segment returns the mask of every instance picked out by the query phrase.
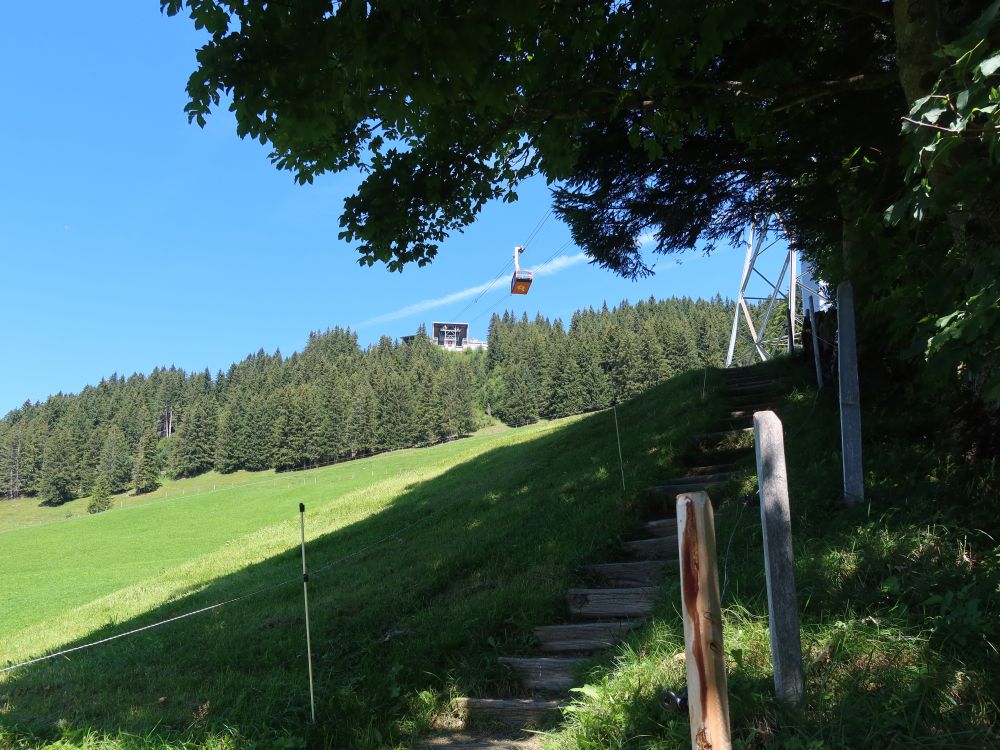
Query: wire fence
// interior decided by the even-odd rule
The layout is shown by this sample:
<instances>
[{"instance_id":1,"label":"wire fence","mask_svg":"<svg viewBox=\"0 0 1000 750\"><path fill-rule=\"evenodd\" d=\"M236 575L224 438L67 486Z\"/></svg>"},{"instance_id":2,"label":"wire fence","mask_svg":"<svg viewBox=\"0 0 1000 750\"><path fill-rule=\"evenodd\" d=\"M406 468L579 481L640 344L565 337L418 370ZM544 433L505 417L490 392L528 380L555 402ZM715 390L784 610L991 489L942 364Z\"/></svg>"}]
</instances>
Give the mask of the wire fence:
<instances>
[{"instance_id":1,"label":"wire fence","mask_svg":"<svg viewBox=\"0 0 1000 750\"><path fill-rule=\"evenodd\" d=\"M133 628L123 632L19 662L10 664L0 669L0 674L5 674L24 667L62 657L136 635L166 625L174 623L258 596L293 583L302 583L302 576L295 576L253 589L237 596L229 598L145 625ZM314 576L321 575L335 567L374 550L392 540L402 541L401 535L429 523L439 515L432 513L402 526L359 549L335 558L309 570L310 582Z\"/></svg>"}]
</instances>

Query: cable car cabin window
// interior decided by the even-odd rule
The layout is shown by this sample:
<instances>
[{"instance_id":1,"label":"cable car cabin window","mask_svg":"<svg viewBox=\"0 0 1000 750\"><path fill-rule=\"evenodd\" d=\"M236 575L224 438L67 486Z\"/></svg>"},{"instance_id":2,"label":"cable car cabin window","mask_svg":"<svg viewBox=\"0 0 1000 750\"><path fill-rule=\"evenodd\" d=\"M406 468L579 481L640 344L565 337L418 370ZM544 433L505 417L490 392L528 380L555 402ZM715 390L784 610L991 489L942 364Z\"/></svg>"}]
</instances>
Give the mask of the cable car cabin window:
<instances>
[{"instance_id":1,"label":"cable car cabin window","mask_svg":"<svg viewBox=\"0 0 1000 750\"><path fill-rule=\"evenodd\" d=\"M513 274L511 282L511 294L527 294L532 282L533 276L531 271L518 270Z\"/></svg>"}]
</instances>

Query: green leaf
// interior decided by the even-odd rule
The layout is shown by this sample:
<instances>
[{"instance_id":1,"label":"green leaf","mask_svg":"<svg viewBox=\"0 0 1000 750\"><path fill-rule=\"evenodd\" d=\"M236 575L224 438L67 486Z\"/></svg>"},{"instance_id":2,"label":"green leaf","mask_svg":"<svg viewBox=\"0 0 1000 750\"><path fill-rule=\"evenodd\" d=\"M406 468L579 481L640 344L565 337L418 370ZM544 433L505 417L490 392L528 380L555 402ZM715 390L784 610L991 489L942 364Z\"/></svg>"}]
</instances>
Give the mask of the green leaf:
<instances>
[{"instance_id":1,"label":"green leaf","mask_svg":"<svg viewBox=\"0 0 1000 750\"><path fill-rule=\"evenodd\" d=\"M984 76L990 76L1000 68L1000 53L998 53L979 64L979 69Z\"/></svg>"},{"instance_id":2,"label":"green leaf","mask_svg":"<svg viewBox=\"0 0 1000 750\"><path fill-rule=\"evenodd\" d=\"M945 113L947 109L943 107L936 107L925 111L922 115L923 119L932 124L937 122L941 115Z\"/></svg>"}]
</instances>

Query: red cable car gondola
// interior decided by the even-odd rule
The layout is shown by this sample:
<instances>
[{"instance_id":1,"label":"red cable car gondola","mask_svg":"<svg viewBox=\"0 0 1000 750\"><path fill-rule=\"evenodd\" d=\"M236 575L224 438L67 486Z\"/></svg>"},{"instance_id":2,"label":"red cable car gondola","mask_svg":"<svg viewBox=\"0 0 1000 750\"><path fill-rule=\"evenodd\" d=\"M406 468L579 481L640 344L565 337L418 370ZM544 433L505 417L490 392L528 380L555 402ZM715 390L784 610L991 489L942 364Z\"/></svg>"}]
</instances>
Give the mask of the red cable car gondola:
<instances>
[{"instance_id":1,"label":"red cable car gondola","mask_svg":"<svg viewBox=\"0 0 1000 750\"><path fill-rule=\"evenodd\" d=\"M519 267L519 254L524 252L524 247L519 246L514 248L514 273L511 280L511 294L527 294L530 288L533 278L533 273L529 270L521 270Z\"/></svg>"}]
</instances>

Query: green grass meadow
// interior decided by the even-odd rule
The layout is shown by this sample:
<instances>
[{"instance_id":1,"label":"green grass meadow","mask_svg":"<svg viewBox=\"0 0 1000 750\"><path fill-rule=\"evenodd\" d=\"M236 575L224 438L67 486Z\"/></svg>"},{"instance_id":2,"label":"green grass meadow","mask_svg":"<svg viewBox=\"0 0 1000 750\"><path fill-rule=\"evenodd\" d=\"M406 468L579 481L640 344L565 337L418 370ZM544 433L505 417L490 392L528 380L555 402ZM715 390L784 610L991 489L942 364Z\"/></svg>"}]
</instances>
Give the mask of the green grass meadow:
<instances>
[{"instance_id":1,"label":"green grass meadow","mask_svg":"<svg viewBox=\"0 0 1000 750\"><path fill-rule=\"evenodd\" d=\"M35 523L24 527L26 499L9 508L0 502L0 569L16 571L17 575L0 577L0 600L5 612L0 624L0 661L11 660L50 641L39 642L37 629L25 630L134 584L174 570L228 544L238 544L241 537L298 517L298 504L303 501L312 512L330 504L339 508L345 523L371 512L392 495L381 485L388 480L419 481L508 440L525 440L539 432L554 429L558 423L533 425L516 433L497 432L424 449L411 449L308 471L279 474L267 472L220 475L214 472L192 479L165 482L156 492L138 497L118 496L113 509L98 515L86 514L86 498L56 508L41 506L33 500ZM210 580L216 572L206 568L204 580ZM67 634L59 627L56 639ZM80 514L65 517L63 510ZM369 501L368 494L382 499Z\"/></svg>"},{"instance_id":2,"label":"green grass meadow","mask_svg":"<svg viewBox=\"0 0 1000 750\"><path fill-rule=\"evenodd\" d=\"M250 593L234 603L120 640L0 675L0 749L119 750L307 748L413 748L424 733L453 719L455 698L522 694L495 657L535 653L533 626L565 619L564 589L580 582L580 564L616 558L620 539L636 533L647 508L643 488L680 472L695 434L713 429L725 409L718 395L721 373L683 374L618 408L627 492L622 492L612 412L603 412L302 473L204 477L168 484L144 502L93 517L53 521L0 533L1 594L0 664L104 637ZM867 503L850 509L842 504L836 396L831 388L817 393L803 364L779 360L760 369L786 375L793 385L776 409L785 427L806 689L802 709L783 707L773 698L759 506L739 501L756 489L750 459L744 481L714 495L719 563L728 581L723 606L734 747L788 750L997 748L1000 621L1000 563L996 460L970 460L920 412L884 408L874 394L864 404ZM690 745L688 719L660 707L660 690L684 687L683 641L677 580L669 576L655 614L623 644L595 657L581 669L573 702L543 739L547 750L670 750ZM316 675L317 725L309 725L297 510L300 500L309 507L310 606Z\"/></svg>"},{"instance_id":3,"label":"green grass meadow","mask_svg":"<svg viewBox=\"0 0 1000 750\"><path fill-rule=\"evenodd\" d=\"M134 748L147 747L392 747L408 745L461 695L511 693L516 689L495 655L530 651L533 625L563 615L563 594L581 563L605 559L640 519L633 499L653 479L677 473L679 452L710 423L713 409L701 410L703 374L698 371L658 388L655 406L640 400L618 407L628 496L623 498L612 412L602 412L291 475L263 474L243 487L209 491L219 476L187 480L192 491L91 517L56 521L1 533L3 569L18 572L1 583L4 608L0 661L13 661L115 634L264 588L253 596L190 618L0 676L0 747ZM298 533L297 502L307 503L310 607L315 658L318 725L309 728Z\"/></svg>"}]
</instances>

